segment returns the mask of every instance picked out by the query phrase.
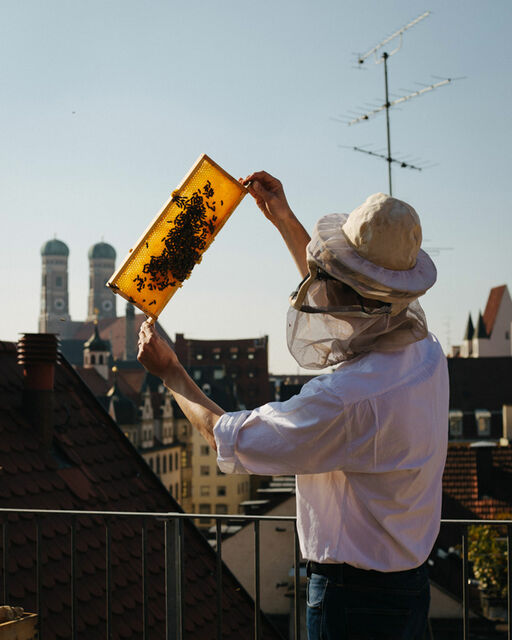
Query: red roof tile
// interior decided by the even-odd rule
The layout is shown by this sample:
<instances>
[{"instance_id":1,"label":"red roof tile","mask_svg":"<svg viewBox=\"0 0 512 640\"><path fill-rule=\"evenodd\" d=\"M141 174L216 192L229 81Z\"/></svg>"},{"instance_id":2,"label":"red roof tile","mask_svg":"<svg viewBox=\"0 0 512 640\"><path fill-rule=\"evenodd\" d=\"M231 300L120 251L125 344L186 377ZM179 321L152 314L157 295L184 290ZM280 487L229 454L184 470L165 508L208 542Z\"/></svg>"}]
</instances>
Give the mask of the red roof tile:
<instances>
[{"instance_id":1,"label":"red roof tile","mask_svg":"<svg viewBox=\"0 0 512 640\"><path fill-rule=\"evenodd\" d=\"M0 505L5 508L30 508L154 512L172 512L181 510L70 365L65 361L56 368L54 449L46 451L33 426L26 419L22 405L22 369L16 362L15 345L0 342ZM45 640L69 639L71 621L70 535L71 519L69 515L41 516L42 620ZM141 558L141 519L111 519L112 585L112 621L115 638L139 639L142 633ZM76 517L77 615L79 640L105 637L105 522L100 516ZM185 622L188 640L204 640L216 636L215 610L211 608L215 592L215 555L202 535L187 521L185 525ZM36 520L31 516L13 513L0 519L8 523L9 541L8 567L9 603L34 612L36 605L35 560ZM161 638L165 636L164 553L163 522L151 520L147 522L148 611L152 637ZM253 638L254 603L228 570L223 577L223 638L229 640ZM263 634L264 639L280 637L265 620Z\"/></svg>"},{"instance_id":2,"label":"red roof tile","mask_svg":"<svg viewBox=\"0 0 512 640\"><path fill-rule=\"evenodd\" d=\"M495 287L491 289L489 295L483 316L483 319L486 330L488 336L491 336L496 318L504 293L506 289L506 285L500 285L502 286Z\"/></svg>"},{"instance_id":3,"label":"red roof tile","mask_svg":"<svg viewBox=\"0 0 512 640\"><path fill-rule=\"evenodd\" d=\"M126 338L126 317L122 316L117 318L107 318L99 320L98 325L99 332L102 339L110 341L111 344L112 354L115 359L123 359L125 350ZM84 322L82 323L73 323L77 326L73 333L72 339L87 341L94 332L94 322ZM140 327L147 317L143 314L135 314L134 321L134 327L137 335ZM160 325L158 325L159 333L172 344L172 342L169 337Z\"/></svg>"},{"instance_id":4,"label":"red roof tile","mask_svg":"<svg viewBox=\"0 0 512 640\"><path fill-rule=\"evenodd\" d=\"M512 446L496 447L470 447L463 445L449 445L443 480L443 518L491 519L504 512L510 512L512 508Z\"/></svg>"}]
</instances>

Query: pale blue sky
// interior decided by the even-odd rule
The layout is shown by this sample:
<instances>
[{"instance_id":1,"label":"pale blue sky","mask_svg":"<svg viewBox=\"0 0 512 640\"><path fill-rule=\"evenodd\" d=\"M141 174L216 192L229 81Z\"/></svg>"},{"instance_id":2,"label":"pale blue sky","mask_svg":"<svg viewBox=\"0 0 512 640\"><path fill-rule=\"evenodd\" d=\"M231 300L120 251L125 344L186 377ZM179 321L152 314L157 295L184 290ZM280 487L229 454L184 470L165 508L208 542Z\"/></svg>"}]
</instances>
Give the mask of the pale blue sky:
<instances>
[{"instance_id":1,"label":"pale blue sky","mask_svg":"<svg viewBox=\"0 0 512 640\"><path fill-rule=\"evenodd\" d=\"M292 208L309 230L323 213L350 211L371 193L388 190L386 162L340 147L347 144L385 149L385 116L349 128L332 119L383 101L383 68L369 60L363 70L356 68L356 56L429 9L432 14L405 34L402 49L389 60L390 92L401 96L435 80L433 76L466 78L396 108L391 114L392 152L437 166L422 172L394 169L394 194L414 205L423 221L425 247L451 247L434 257L439 272L437 286L422 299L431 328L444 345L460 342L469 310L476 316L492 286L511 283L511 175L510 80L512 5L509 0L432 0L315 1L279 0L242 3L229 0L145 0L4 0L0 4L1 168L0 208L4 243L0 339L15 340L19 332L36 330L39 311L41 244L55 235L70 247L70 309L73 320L85 318L88 280L87 250L101 238L115 246L119 263L199 155L205 152L236 177L264 168L282 179ZM287 297L299 278L274 228L246 197L185 285L163 311L160 321L170 335L180 331L190 338L270 337L270 367L276 374L298 370L285 345Z\"/></svg>"}]
</instances>

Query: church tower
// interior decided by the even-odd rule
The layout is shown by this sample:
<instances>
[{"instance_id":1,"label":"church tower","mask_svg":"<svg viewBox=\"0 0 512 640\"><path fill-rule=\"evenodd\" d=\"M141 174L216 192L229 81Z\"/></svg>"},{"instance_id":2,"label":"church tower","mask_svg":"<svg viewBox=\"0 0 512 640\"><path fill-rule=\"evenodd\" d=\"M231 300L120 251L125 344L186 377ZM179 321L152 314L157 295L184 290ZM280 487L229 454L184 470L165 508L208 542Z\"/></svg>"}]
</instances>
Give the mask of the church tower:
<instances>
[{"instance_id":1,"label":"church tower","mask_svg":"<svg viewBox=\"0 0 512 640\"><path fill-rule=\"evenodd\" d=\"M116 252L112 246L104 242L100 242L92 246L89 250L88 256L89 260L89 281L88 312L86 321L92 321L97 318L101 320L105 318L116 318L116 297L110 288L106 288L106 283L115 270L115 266Z\"/></svg>"},{"instance_id":2,"label":"church tower","mask_svg":"<svg viewBox=\"0 0 512 640\"><path fill-rule=\"evenodd\" d=\"M41 248L42 264L42 276L41 299L39 322L39 333L63 333L66 323L70 321L68 290L68 262L69 250L66 244L55 238L46 242Z\"/></svg>"}]
</instances>

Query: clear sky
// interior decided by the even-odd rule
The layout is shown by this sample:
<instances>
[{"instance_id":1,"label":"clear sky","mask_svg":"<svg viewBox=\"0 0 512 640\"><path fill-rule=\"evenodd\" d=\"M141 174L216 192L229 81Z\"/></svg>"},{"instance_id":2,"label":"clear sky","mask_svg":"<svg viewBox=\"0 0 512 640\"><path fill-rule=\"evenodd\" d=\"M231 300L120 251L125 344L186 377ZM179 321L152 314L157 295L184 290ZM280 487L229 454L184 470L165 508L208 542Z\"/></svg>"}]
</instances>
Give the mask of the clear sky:
<instances>
[{"instance_id":1,"label":"clear sky","mask_svg":"<svg viewBox=\"0 0 512 640\"><path fill-rule=\"evenodd\" d=\"M257 4L224 0L3 0L0 4L1 168L0 206L3 244L2 258L0 339L16 340L19 332L37 331L41 275L40 247L55 235L69 246L70 312L74 321L86 317L89 247L102 239L115 247L120 262L200 154L207 153L236 178L262 168L282 179L291 206L309 231L321 214L351 211L371 193L388 190L386 162L343 147L356 145L384 151L386 143L384 115L351 127L335 121L349 112L361 113L384 101L383 67L370 60L358 69L355 58L428 9L431 15L404 34L402 48L389 61L389 84L393 99L436 81L436 77L466 77L394 109L391 114L392 153L434 166L428 170L393 169L393 192L416 208L423 222L424 247L432 252L438 268L438 284L422 299L430 327L444 345L460 343L470 310L475 321L491 287L512 282L511 241L511 49L512 3L508 0L369 0L261 0ZM162 313L160 321L171 337L177 332L199 339L269 336L271 371L294 374L298 368L285 347L286 298L300 278L276 231L248 197L240 205L192 275ZM124 302L119 298L118 313L124 314Z\"/></svg>"}]
</instances>

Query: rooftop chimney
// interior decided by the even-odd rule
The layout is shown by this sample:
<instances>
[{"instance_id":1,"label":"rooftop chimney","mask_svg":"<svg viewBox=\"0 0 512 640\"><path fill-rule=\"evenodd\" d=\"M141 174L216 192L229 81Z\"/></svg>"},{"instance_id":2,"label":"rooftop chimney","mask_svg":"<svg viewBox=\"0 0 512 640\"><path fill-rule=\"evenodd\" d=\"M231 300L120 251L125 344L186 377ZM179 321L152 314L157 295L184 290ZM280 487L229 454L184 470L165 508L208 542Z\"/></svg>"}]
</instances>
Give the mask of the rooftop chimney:
<instances>
[{"instance_id":1,"label":"rooftop chimney","mask_svg":"<svg viewBox=\"0 0 512 640\"><path fill-rule=\"evenodd\" d=\"M503 405L502 408L503 430L503 435L500 441L500 446L508 446L512 440L512 405Z\"/></svg>"},{"instance_id":2,"label":"rooftop chimney","mask_svg":"<svg viewBox=\"0 0 512 640\"><path fill-rule=\"evenodd\" d=\"M54 386L55 366L60 360L58 337L54 334L38 334L26 333L19 341L17 346L18 358L18 364L22 365L24 369L23 409L27 417L36 430L46 448L51 446L54 428Z\"/></svg>"}]
</instances>

